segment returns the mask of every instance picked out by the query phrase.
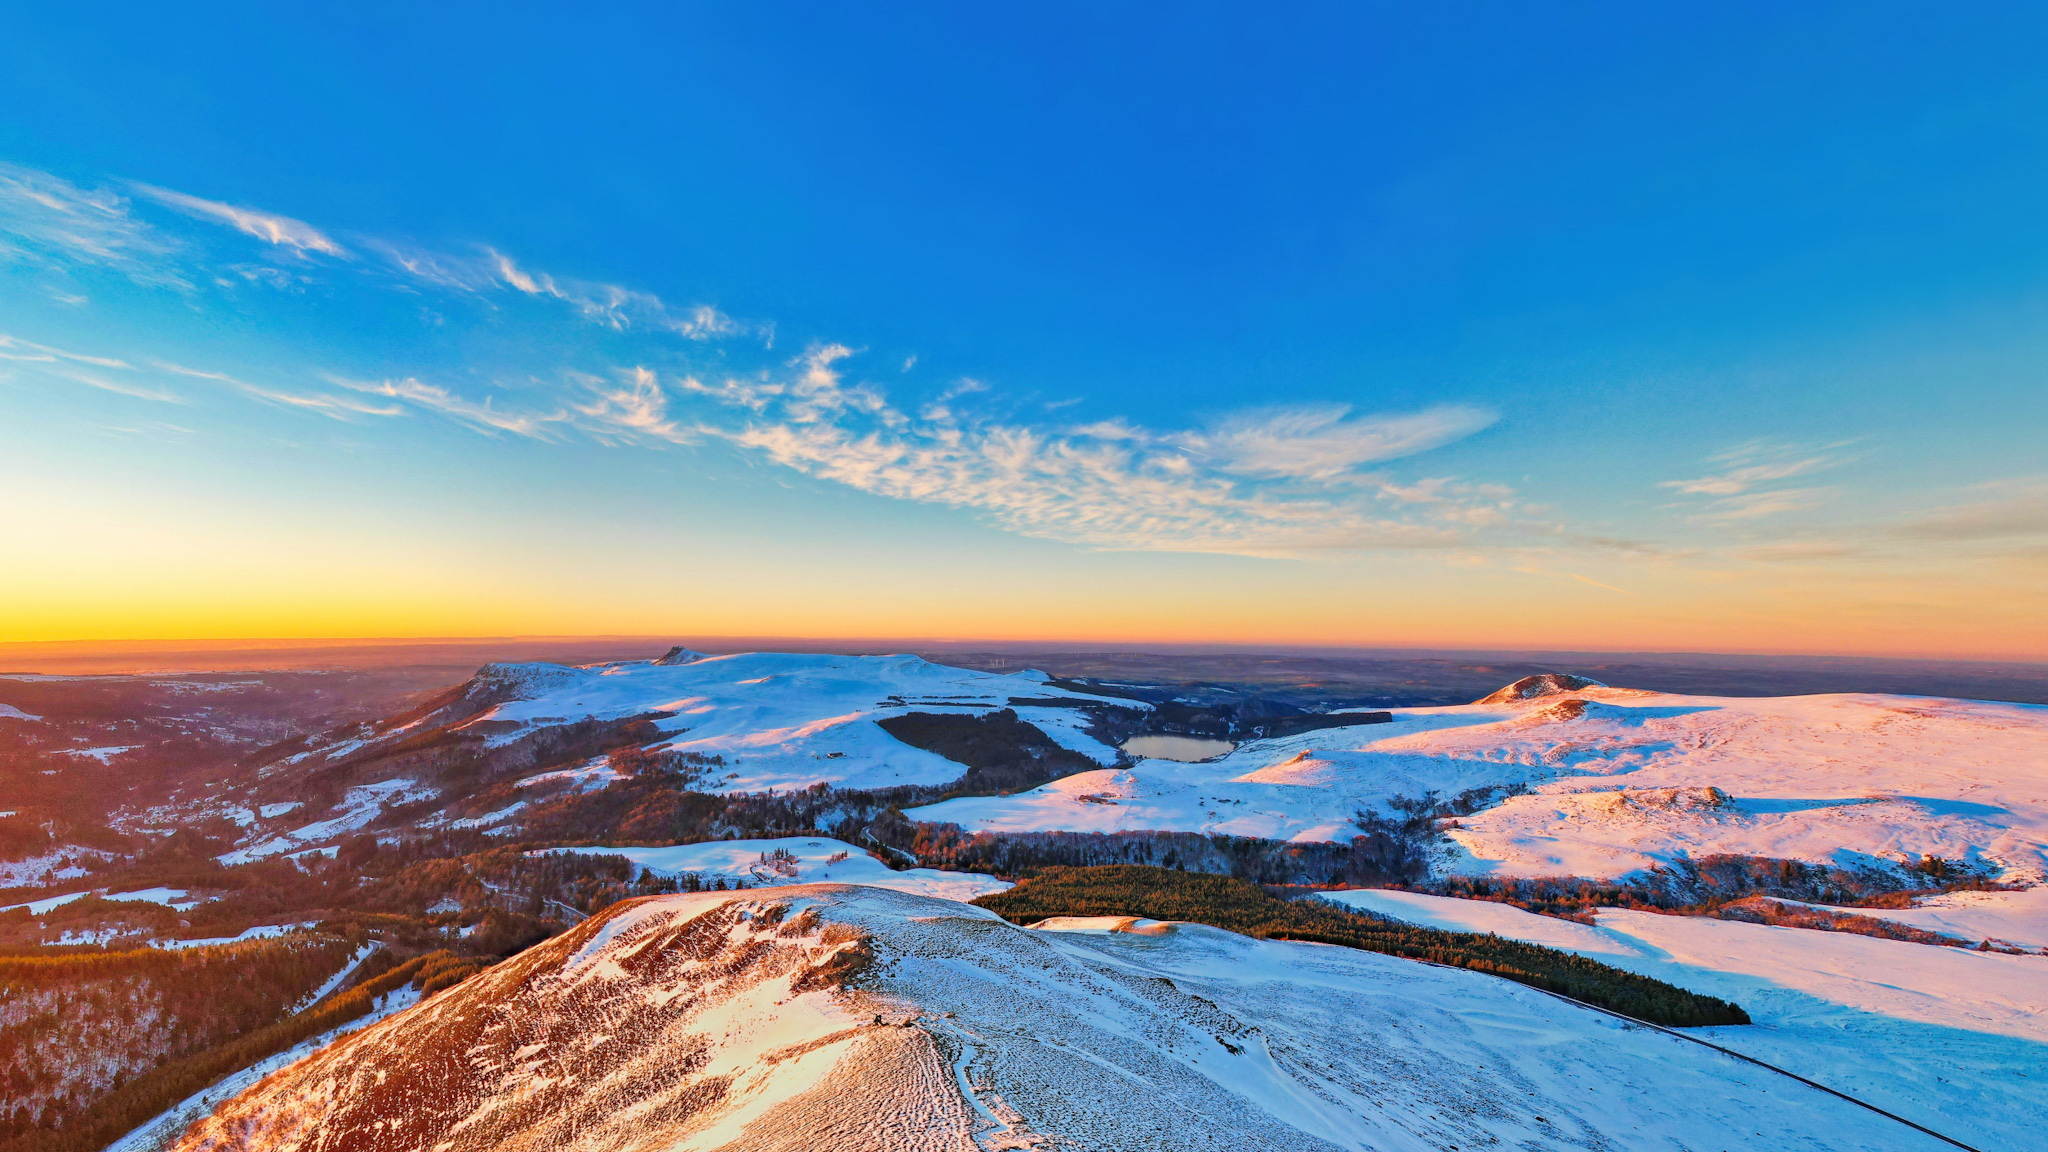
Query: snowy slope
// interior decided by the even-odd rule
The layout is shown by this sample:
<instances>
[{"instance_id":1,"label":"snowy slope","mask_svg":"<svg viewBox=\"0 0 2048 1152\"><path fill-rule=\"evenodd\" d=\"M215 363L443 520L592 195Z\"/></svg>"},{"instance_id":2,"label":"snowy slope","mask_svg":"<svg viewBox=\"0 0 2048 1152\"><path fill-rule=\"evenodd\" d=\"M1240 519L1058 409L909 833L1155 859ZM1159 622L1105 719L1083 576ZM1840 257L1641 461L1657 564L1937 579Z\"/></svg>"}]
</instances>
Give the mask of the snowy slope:
<instances>
[{"instance_id":1,"label":"snowy slope","mask_svg":"<svg viewBox=\"0 0 2048 1152\"><path fill-rule=\"evenodd\" d=\"M1257 941L1191 925L1156 934L1028 931L967 905L872 888L811 885L765 891L653 898L629 903L308 1059L229 1102L177 1145L186 1152L250 1149L488 1148L747 1149L1210 1149L1679 1148L1935 1149L1932 1139L1755 1067L1486 976L1326 946Z\"/></svg>"},{"instance_id":2,"label":"snowy slope","mask_svg":"<svg viewBox=\"0 0 2048 1152\"><path fill-rule=\"evenodd\" d=\"M1905 909L1854 908L1857 915L1889 920L1973 942L1984 941L2048 952L2048 885L2038 885L2017 891L1959 891L1917 898L1914 907Z\"/></svg>"},{"instance_id":3,"label":"snowy slope","mask_svg":"<svg viewBox=\"0 0 2048 1152\"><path fill-rule=\"evenodd\" d=\"M2048 1063L2048 958L1985 953L1847 934L1621 910L1601 911L1597 927L1533 914L1508 905L1387 890L1328 892L1322 898L1414 923L1457 931L1490 932L1570 951L1743 1005L1756 1023L1750 1027L1693 1029L1695 1034L1821 1082L1984 1149L2044 1149L2048 1141L2037 1120L2048 1113Z\"/></svg>"},{"instance_id":4,"label":"snowy slope","mask_svg":"<svg viewBox=\"0 0 2048 1152\"><path fill-rule=\"evenodd\" d=\"M961 901L1010 888L1012 884L987 875L923 868L893 872L858 846L827 837L788 837L784 838L722 841L655 847L585 847L541 850L589 855L623 856L637 867L670 877L695 872L708 884L717 879L743 882L750 886L820 882L868 885ZM780 851L796 858L792 861L762 860Z\"/></svg>"},{"instance_id":5,"label":"snowy slope","mask_svg":"<svg viewBox=\"0 0 2048 1152\"><path fill-rule=\"evenodd\" d=\"M380 824L387 809L430 801L442 811L409 818L417 828L483 829L493 835L517 835L528 799L600 789L620 778L606 755L623 749L670 755L668 767L690 772L689 788L714 793L786 792L824 783L859 789L951 784L969 771L966 765L903 742L876 722L912 713L980 715L1009 707L1056 744L1106 764L1120 757L1088 731L1104 711L1143 714L1149 704L1073 692L1035 671L1001 675L934 664L913 656L849 656L797 653L749 653L714 657L686 653L656 661L630 661L578 667L543 663L485 665L472 679L384 722L338 728L263 766L257 775L263 804L231 803L224 812L249 829L242 844L220 858L229 865L298 852ZM298 795L332 795L337 785L348 785L333 808L315 813L294 803ZM165 821L218 814L217 796L187 811L159 813ZM484 764L482 775L447 774L450 762ZM498 787L487 806L473 803L477 789ZM505 776L517 772L513 783L528 796L504 795Z\"/></svg>"},{"instance_id":6,"label":"snowy slope","mask_svg":"<svg viewBox=\"0 0 2048 1152\"><path fill-rule=\"evenodd\" d=\"M369 1013L231 1074L188 1097L109 1145L105 1152L160 1152L197 1120L211 1112L213 1102L229 1098L251 1087L267 1076L314 1053L344 1036L362 1030L417 1003L420 998L418 991L409 984L379 998Z\"/></svg>"},{"instance_id":7,"label":"snowy slope","mask_svg":"<svg viewBox=\"0 0 2048 1152\"><path fill-rule=\"evenodd\" d=\"M859 657L784 653L753 653L702 658L676 667L640 662L561 670L534 695L497 706L472 723L496 727L510 721L521 727L587 718L614 719L656 711L675 713L655 726L668 738L656 747L722 758L726 765L707 785L712 790L756 792L826 782L861 788L947 783L960 777L963 766L935 754L908 747L874 725L876 719L931 709L982 712L1007 706L1014 699L1062 698L1106 702L1049 685L1039 673L999 675L949 667L910 656ZM492 738L502 741L516 737L515 729Z\"/></svg>"},{"instance_id":8,"label":"snowy slope","mask_svg":"<svg viewBox=\"0 0 2048 1152\"><path fill-rule=\"evenodd\" d=\"M2048 877L2048 707L1867 694L1747 699L1692 697L1589 686L1570 695L1442 708L1396 710L1393 724L1338 728L1250 743L1210 763L1145 760L1126 770L1082 773L1015 796L959 799L915 810L912 818L957 823L969 830L1186 830L1301 840L1344 840L1357 833L1352 814L1396 797L1525 784L1535 789L1462 820L1447 871L1472 874L1618 876L1686 854L1731 853L1832 862L1931 855L1989 863L2014 879Z\"/></svg>"},{"instance_id":9,"label":"snowy slope","mask_svg":"<svg viewBox=\"0 0 2048 1152\"><path fill-rule=\"evenodd\" d=\"M639 661L579 667L545 664L487 666L472 683L469 696L488 695L495 705L465 717L456 729L488 734L491 745L503 745L542 728L589 720L620 720L656 713L670 714L655 723L663 738L652 746L725 761L702 786L717 792L799 788L821 782L864 788L948 783L962 775L962 765L899 742L876 726L874 720L917 711L987 712L1020 701L1072 700L1100 706L1144 709L1146 705L1076 693L1047 683L1043 673L992 674L935 664L913 656L847 656L795 653L749 653L697 658L681 664ZM1054 716L1060 709L1027 708L1053 739L1073 747L1079 743L1070 718ZM404 735L431 718L389 730L365 743L370 747Z\"/></svg>"}]
</instances>

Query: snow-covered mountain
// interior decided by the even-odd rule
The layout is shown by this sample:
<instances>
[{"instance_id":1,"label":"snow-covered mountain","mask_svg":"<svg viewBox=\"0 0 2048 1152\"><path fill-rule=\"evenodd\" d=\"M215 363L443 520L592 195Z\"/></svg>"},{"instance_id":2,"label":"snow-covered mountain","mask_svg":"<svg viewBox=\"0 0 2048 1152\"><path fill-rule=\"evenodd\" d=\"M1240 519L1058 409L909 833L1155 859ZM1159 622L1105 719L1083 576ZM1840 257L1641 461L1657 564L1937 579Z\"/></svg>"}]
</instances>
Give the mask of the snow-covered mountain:
<instances>
[{"instance_id":1,"label":"snow-covered mountain","mask_svg":"<svg viewBox=\"0 0 2048 1152\"><path fill-rule=\"evenodd\" d=\"M1132 760L1104 741L1105 718L1122 733L1142 729L1147 704L1075 690L1040 673L995 674L943 666L917 658L765 653L710 657L679 651L661 660L592 665L500 664L410 713L315 740L261 768L252 797L211 796L250 831L230 861L315 849L366 827L479 829L516 836L529 805L552 794L598 790L621 779L611 754L623 750L684 767L692 791L717 794L788 792L823 783L854 791L956 784L967 766L893 735L883 726L910 716L985 716L1006 708L1084 771L1049 770L1012 795L974 794L906 810L910 819L993 833L1177 831L1344 844L1362 832L1358 816L1429 796L1463 801L1430 863L1435 875L1619 877L1683 859L1723 853L1867 869L1934 857L2007 881L2048 878L2048 707L1899 696L1702 697L1643 692L1561 675L1530 676L1467 706L1393 709L1393 719L1248 741L1213 761Z\"/></svg>"},{"instance_id":2,"label":"snow-covered mountain","mask_svg":"<svg viewBox=\"0 0 2048 1152\"><path fill-rule=\"evenodd\" d=\"M863 788L944 783L960 775L957 765L888 737L874 721L915 711L950 710L977 713L1017 704L1085 703L1143 709L1143 705L1079 693L1050 683L1042 673L992 674L936 664L914 656L846 656L788 653L749 653L575 667L549 664L488 665L450 701L349 744L313 751L322 760L384 748L432 729L481 736L487 747L505 747L541 731L576 723L650 719L649 749L721 758L727 770L704 781L711 791L742 791L799 788L822 782ZM1047 725L1086 750L1067 726Z\"/></svg>"},{"instance_id":3,"label":"snow-covered mountain","mask_svg":"<svg viewBox=\"0 0 2048 1152\"><path fill-rule=\"evenodd\" d=\"M676 653L658 660L589 665L497 664L401 713L286 745L124 822L135 833L205 828L100 885L118 905L56 890L18 901L45 937L68 912L196 937L283 931L303 909L505 964L258 1084L186 1136L186 1148L923 1147L1911 1147L1911 1131L1712 1052L1496 980L1332 947L1247 940L1203 927L1070 921L1027 932L962 902L1053 866L1131 861L1318 886L1406 881L1580 915L1579 924L1497 905L1375 890L1342 897L1380 912L1546 942L1756 1006L1759 1024L1715 1039L1997 1146L2026 1146L2031 1091L1990 1082L2037 1053L2043 890L1953 891L1914 908L1897 890L2048 878L2048 707L1884 695L1728 698L1647 693L1556 673L1525 677L1468 705L1320 714L1287 700L1235 709L1216 692L971 671L908 657ZM1550 903L1559 891L1651 891L1665 908L1714 913L1736 894L1825 901L1887 893L1885 908L1820 909L1804 920L1843 931ZM1137 748L1196 749L1228 748L1205 762L1134 758ZM1708 901L1694 882L1724 864L1737 881ZM1793 860L1862 885L1818 889Z\"/></svg>"},{"instance_id":4,"label":"snow-covered mountain","mask_svg":"<svg viewBox=\"0 0 2048 1152\"><path fill-rule=\"evenodd\" d=\"M1922 1138L1893 1122L1749 1064L1483 975L1321 945L1256 941L1200 926L1081 921L1026 930L969 905L887 890L818 884L762 891L650 898L618 905L574 930L298 1063L224 1104L177 1143L178 1152L530 1149L1176 1149L1721 1148L1901 1149Z\"/></svg>"},{"instance_id":5,"label":"snow-covered mountain","mask_svg":"<svg viewBox=\"0 0 2048 1152\"><path fill-rule=\"evenodd\" d=\"M1457 847L1435 862L1438 874L1615 877L1687 856L1722 853L1857 865L1938 855L2014 881L2048 878L2048 707L1888 695L1831 695L1761 698L1682 696L1553 680L1529 694L1526 681L1469 706L1396 710L1391 724L1336 728L1244 744L1226 756L1196 764L1154 760L1072 776L1014 796L959 798L908 812L913 819L956 823L977 832L1183 830L1301 841L1346 840L1360 832L1353 815L1399 798L1476 792L1480 807L1448 832Z\"/></svg>"},{"instance_id":6,"label":"snow-covered mountain","mask_svg":"<svg viewBox=\"0 0 2048 1152\"><path fill-rule=\"evenodd\" d=\"M917 657L766 653L708 656L678 650L659 660L619 662L580 667L540 663L486 665L471 680L402 715L330 733L278 756L259 770L253 797L212 797L205 801L252 830L230 862L309 850L376 824L392 806L407 810L406 829L448 827L517 832L517 813L532 799L568 788L592 790L618 779L605 754L626 749L689 771L691 789L711 793L787 792L821 784L858 789L945 785L961 779L965 765L892 736L879 723L914 715L980 716L1005 709L1084 762L1115 763L1120 755L1088 732L1105 711L1141 715L1148 704L1073 691L1034 671L1003 675L938 665ZM310 798L317 802L282 819L258 819L266 799L279 807ZM190 820L191 813L165 812L165 821ZM477 797L496 800L478 810Z\"/></svg>"}]
</instances>

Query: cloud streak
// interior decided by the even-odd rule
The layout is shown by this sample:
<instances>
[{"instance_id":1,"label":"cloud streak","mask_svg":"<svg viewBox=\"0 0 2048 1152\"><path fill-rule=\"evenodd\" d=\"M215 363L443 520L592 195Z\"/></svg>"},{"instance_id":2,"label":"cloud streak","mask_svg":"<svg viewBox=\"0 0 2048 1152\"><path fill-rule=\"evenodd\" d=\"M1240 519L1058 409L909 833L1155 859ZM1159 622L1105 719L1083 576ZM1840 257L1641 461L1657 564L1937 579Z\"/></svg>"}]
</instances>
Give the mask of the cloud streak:
<instances>
[{"instance_id":1,"label":"cloud streak","mask_svg":"<svg viewBox=\"0 0 2048 1152\"><path fill-rule=\"evenodd\" d=\"M2034 476L2013 479L1977 487L1978 499L1945 507L1891 526L1887 534L1902 541L1935 544L1964 544L2048 539L2048 477Z\"/></svg>"},{"instance_id":2,"label":"cloud streak","mask_svg":"<svg viewBox=\"0 0 2048 1152\"><path fill-rule=\"evenodd\" d=\"M0 162L0 259L53 269L72 264L111 269L147 286L190 288L190 282L167 263L179 246L132 215L127 199L106 190L85 190L54 175Z\"/></svg>"},{"instance_id":3,"label":"cloud streak","mask_svg":"<svg viewBox=\"0 0 2048 1152\"><path fill-rule=\"evenodd\" d=\"M362 415L385 417L400 415L404 410L400 405L376 405L359 400L352 396L323 393L296 392L247 382L224 373L195 369L167 362L158 362L156 366L163 371L179 376L216 382L265 403L286 408L313 412L344 421Z\"/></svg>"},{"instance_id":4,"label":"cloud streak","mask_svg":"<svg viewBox=\"0 0 2048 1152\"><path fill-rule=\"evenodd\" d=\"M272 250L305 259L318 255L351 263L385 291L406 284L484 298L505 293L558 303L582 319L617 332L650 332L703 342L749 335L772 341L772 326L745 324L709 305L675 307L654 294L607 283L557 276L522 265L494 248L482 247L469 254L444 252L372 236L351 241L384 259L364 267L356 252L319 227L283 214L214 200L143 182L129 181L121 186L145 201L191 219L224 225ZM59 273L81 267L114 269L140 284L191 291L203 283L254 284L282 291L297 290L306 277L275 266L207 258L206 245L184 241L138 216L131 199L106 189L87 190L51 174L0 162L0 261L27 263ZM84 295L52 288L52 297L84 303Z\"/></svg>"},{"instance_id":5,"label":"cloud streak","mask_svg":"<svg viewBox=\"0 0 2048 1152\"><path fill-rule=\"evenodd\" d=\"M393 241L375 240L368 242L395 270L420 283L473 296L484 296L508 290L531 298L559 301L580 317L616 331L643 330L680 336L692 341L706 341L758 332L706 304L676 309L654 294L612 284L561 277L519 265L512 257L486 246L469 255L435 251Z\"/></svg>"},{"instance_id":6,"label":"cloud streak","mask_svg":"<svg viewBox=\"0 0 2048 1152\"><path fill-rule=\"evenodd\" d=\"M1721 465L1720 470L1701 476L1660 482L1658 486L1688 496L1709 498L1696 518L1709 523L1730 526L1813 508L1838 495L1838 489L1812 486L1786 487L1781 482L1836 468L1848 460L1835 452L1845 444L1805 447L1762 441L1753 441L1707 458L1709 463Z\"/></svg>"},{"instance_id":7,"label":"cloud streak","mask_svg":"<svg viewBox=\"0 0 2048 1152\"><path fill-rule=\"evenodd\" d=\"M340 258L351 257L346 249L312 226L286 216L230 205L135 181L129 185L138 194L192 217L220 222L274 246L290 249L298 253L316 252Z\"/></svg>"},{"instance_id":8,"label":"cloud streak","mask_svg":"<svg viewBox=\"0 0 2048 1152\"><path fill-rule=\"evenodd\" d=\"M475 430L489 434L507 433L537 439L554 439L556 426L569 422L572 413L566 409L558 409L552 413L510 412L497 408L489 396L481 402L472 402L441 386L423 382L413 377L365 382L331 374L327 379L332 384L358 393L398 400L445 416Z\"/></svg>"},{"instance_id":9,"label":"cloud streak","mask_svg":"<svg viewBox=\"0 0 2048 1152\"><path fill-rule=\"evenodd\" d=\"M1449 405L1401 416L1353 417L1347 405L1304 405L1274 407L1229 415L1202 432L1182 434L1175 441L1188 452L1210 458L1220 469L1242 475L1328 480L1366 464L1414 455L1464 438L1495 423L1495 414L1472 406Z\"/></svg>"}]
</instances>

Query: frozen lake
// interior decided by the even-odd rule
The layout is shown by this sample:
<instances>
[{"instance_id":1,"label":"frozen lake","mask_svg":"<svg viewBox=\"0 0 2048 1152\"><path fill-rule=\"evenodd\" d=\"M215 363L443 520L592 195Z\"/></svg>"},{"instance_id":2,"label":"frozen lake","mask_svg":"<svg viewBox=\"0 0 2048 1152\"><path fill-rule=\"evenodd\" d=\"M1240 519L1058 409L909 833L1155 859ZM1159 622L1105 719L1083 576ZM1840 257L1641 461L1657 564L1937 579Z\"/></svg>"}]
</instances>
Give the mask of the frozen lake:
<instances>
[{"instance_id":1,"label":"frozen lake","mask_svg":"<svg viewBox=\"0 0 2048 1152\"><path fill-rule=\"evenodd\" d=\"M1122 750L1134 757L1165 759L1187 762L1202 761L1226 754L1234 750L1235 745L1228 741L1172 735L1142 735L1132 737L1121 746Z\"/></svg>"}]
</instances>

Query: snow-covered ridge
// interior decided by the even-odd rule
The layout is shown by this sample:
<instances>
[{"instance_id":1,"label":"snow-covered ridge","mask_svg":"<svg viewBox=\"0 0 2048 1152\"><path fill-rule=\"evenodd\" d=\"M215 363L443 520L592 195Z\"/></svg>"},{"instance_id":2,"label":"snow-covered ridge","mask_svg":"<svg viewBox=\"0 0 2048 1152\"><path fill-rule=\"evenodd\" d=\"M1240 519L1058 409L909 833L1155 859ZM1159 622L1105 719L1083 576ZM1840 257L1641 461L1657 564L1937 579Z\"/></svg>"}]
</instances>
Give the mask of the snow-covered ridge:
<instances>
[{"instance_id":1,"label":"snow-covered ridge","mask_svg":"<svg viewBox=\"0 0 2048 1152\"><path fill-rule=\"evenodd\" d=\"M369 1145L466 1151L505 1146L802 1149L1186 1148L1325 1149L1480 1147L1789 1147L1897 1150L1909 1130L1771 1073L1490 977L1328 946L1257 941L1194 925L1163 932L1030 931L968 905L867 887L808 886L627 901L558 938L326 1049L236 1097L179 1142L185 1152Z\"/></svg>"}]
</instances>

